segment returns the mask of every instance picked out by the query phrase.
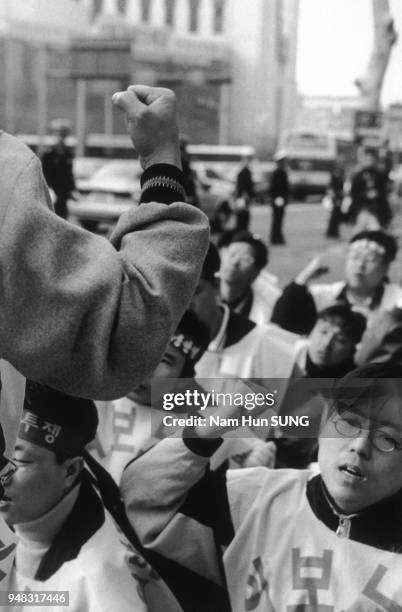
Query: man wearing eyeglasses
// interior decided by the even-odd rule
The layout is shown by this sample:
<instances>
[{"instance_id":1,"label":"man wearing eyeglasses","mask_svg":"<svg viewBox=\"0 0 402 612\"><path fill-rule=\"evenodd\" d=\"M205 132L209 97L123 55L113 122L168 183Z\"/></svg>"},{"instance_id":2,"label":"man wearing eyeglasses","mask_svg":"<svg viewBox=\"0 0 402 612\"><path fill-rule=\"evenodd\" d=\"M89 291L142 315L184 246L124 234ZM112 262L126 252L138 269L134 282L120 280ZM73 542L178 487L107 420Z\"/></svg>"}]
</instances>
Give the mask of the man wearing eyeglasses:
<instances>
[{"instance_id":1,"label":"man wearing eyeglasses","mask_svg":"<svg viewBox=\"0 0 402 612\"><path fill-rule=\"evenodd\" d=\"M402 609L402 451L402 382L399 368L390 364L372 364L353 371L337 382L328 401L328 417L320 433L319 465L321 473L314 476L307 470L252 468L245 470L229 470L224 476L205 474L211 456L222 443L222 428L197 427L183 432L182 439L165 439L127 467L122 480L122 491L129 517L147 546L168 556L180 556L180 563L214 574L214 578L227 584L233 612L248 610L363 610L367 612L396 612ZM208 529L224 548L222 570L216 560L215 540L208 546ZM200 492L209 499L205 513L199 503ZM182 547L173 546L181 537Z\"/></svg>"},{"instance_id":2,"label":"man wearing eyeglasses","mask_svg":"<svg viewBox=\"0 0 402 612\"><path fill-rule=\"evenodd\" d=\"M373 533L370 537L381 543L381 538L388 538L389 545L393 539L395 545L402 532L392 521L392 515L400 511L402 480L402 413L401 409L402 385L400 367L391 365L372 364L356 371L345 378L344 386L339 386L335 391L333 404L330 409L329 418L322 431L319 453L319 463L329 502L336 500L333 509L336 515L340 516L339 508L347 515L354 514L358 516L361 511L373 506L374 510L369 512L373 518L375 514L377 524L372 523ZM387 512L391 512L388 518L389 522L383 521L382 508ZM351 527L353 523L353 516L348 523ZM374 380L366 380L371 374ZM361 372L364 378L358 378ZM379 378L385 373L385 378Z\"/></svg>"},{"instance_id":3,"label":"man wearing eyeglasses","mask_svg":"<svg viewBox=\"0 0 402 612\"><path fill-rule=\"evenodd\" d=\"M331 283L311 283L315 280L327 273L329 269L320 257L314 258L284 290L274 307L272 321L284 328L295 333L308 334L314 325L317 312L335 300L347 302L355 311L360 312L366 317L369 327L375 314L380 311L389 311L402 301L402 287L388 281L389 269L396 256L398 247L395 237L381 230L367 230L354 235L349 242L345 263L345 280Z\"/></svg>"}]
</instances>

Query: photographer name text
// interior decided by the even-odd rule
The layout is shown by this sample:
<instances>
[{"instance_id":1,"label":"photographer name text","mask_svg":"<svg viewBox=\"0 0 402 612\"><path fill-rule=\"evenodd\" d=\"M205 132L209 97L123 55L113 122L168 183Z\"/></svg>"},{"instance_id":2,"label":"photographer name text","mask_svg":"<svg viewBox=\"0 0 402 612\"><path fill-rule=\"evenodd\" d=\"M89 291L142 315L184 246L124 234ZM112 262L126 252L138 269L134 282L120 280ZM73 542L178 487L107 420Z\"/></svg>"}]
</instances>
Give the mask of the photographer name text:
<instances>
[{"instance_id":1,"label":"photographer name text","mask_svg":"<svg viewBox=\"0 0 402 612\"><path fill-rule=\"evenodd\" d=\"M170 414L163 417L163 425L166 427L219 427L226 428L228 427L235 428L243 426L254 427L308 427L310 424L309 417L305 415L300 416L282 415L273 415L269 417L261 417L244 414L237 417L227 418L216 415L201 416L199 415L192 415L185 417L178 417Z\"/></svg>"}]
</instances>

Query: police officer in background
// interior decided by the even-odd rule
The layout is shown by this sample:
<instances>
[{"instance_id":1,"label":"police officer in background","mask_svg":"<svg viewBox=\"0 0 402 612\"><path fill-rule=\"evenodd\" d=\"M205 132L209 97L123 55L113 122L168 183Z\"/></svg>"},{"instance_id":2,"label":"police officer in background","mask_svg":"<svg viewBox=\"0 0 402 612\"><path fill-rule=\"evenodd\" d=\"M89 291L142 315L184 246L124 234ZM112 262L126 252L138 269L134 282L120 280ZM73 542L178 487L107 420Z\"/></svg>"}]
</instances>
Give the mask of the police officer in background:
<instances>
[{"instance_id":1,"label":"police officer in background","mask_svg":"<svg viewBox=\"0 0 402 612\"><path fill-rule=\"evenodd\" d=\"M235 190L237 211L237 231L248 231L250 220L250 212L249 208L251 203L255 196L255 190L252 172L250 166L252 158L248 156L243 158L242 162L242 166L236 177L236 192Z\"/></svg>"},{"instance_id":2,"label":"police officer in background","mask_svg":"<svg viewBox=\"0 0 402 612\"><path fill-rule=\"evenodd\" d=\"M67 207L67 202L75 188L75 183L73 173L73 154L66 144L66 139L71 130L71 126L69 122L58 118L51 123L51 131L56 137L56 143L45 152L42 158L43 171L47 184L54 191L56 199L54 203L55 213L66 220L68 212Z\"/></svg>"},{"instance_id":3,"label":"police officer in background","mask_svg":"<svg viewBox=\"0 0 402 612\"><path fill-rule=\"evenodd\" d=\"M250 166L251 160L250 156L243 159L243 164L236 178L236 199L242 198L244 201L244 205L247 209L251 201L255 195L254 183L252 174Z\"/></svg>"},{"instance_id":4,"label":"police officer in background","mask_svg":"<svg viewBox=\"0 0 402 612\"><path fill-rule=\"evenodd\" d=\"M331 200L331 209L328 224L326 231L326 237L331 238L339 238L339 226L342 220L342 205L344 190L345 175L343 165L341 160L337 160L334 168L331 173L330 182L328 187L327 194Z\"/></svg>"},{"instance_id":5,"label":"police officer in background","mask_svg":"<svg viewBox=\"0 0 402 612\"><path fill-rule=\"evenodd\" d=\"M288 202L290 194L290 190L288 178L288 174L286 168L286 153L280 150L273 158L276 163L276 167L272 174L269 194L271 199L272 214L270 242L274 245L284 245L285 241L282 230L283 221L285 212L285 208Z\"/></svg>"},{"instance_id":6,"label":"police officer in background","mask_svg":"<svg viewBox=\"0 0 402 612\"><path fill-rule=\"evenodd\" d=\"M362 167L356 172L352 179L351 192L352 203L349 210L349 214L352 220L358 223L359 214L364 211L373 217L377 222L380 227L387 227L391 219L392 215L388 200L387 187L387 175L379 169L377 153L373 150L365 150Z\"/></svg>"},{"instance_id":7,"label":"police officer in background","mask_svg":"<svg viewBox=\"0 0 402 612\"><path fill-rule=\"evenodd\" d=\"M188 149L189 141L187 135L181 134L179 140L181 161L183 176L183 183L187 198L187 202L195 206L200 207L200 203L197 191L197 176L191 164L191 158Z\"/></svg>"}]
</instances>

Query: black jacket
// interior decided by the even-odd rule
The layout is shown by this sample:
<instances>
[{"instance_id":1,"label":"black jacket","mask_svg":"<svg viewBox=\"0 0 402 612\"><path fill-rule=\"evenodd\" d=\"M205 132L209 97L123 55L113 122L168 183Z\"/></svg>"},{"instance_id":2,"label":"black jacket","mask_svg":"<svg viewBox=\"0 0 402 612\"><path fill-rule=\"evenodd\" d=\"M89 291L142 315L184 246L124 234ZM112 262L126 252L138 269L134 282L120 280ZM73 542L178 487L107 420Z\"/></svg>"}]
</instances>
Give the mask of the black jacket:
<instances>
[{"instance_id":1,"label":"black jacket","mask_svg":"<svg viewBox=\"0 0 402 612\"><path fill-rule=\"evenodd\" d=\"M277 168L272 172L270 191L270 195L273 201L276 197L281 197L287 202L289 198L290 189L289 185L288 176L286 170L282 168Z\"/></svg>"},{"instance_id":2,"label":"black jacket","mask_svg":"<svg viewBox=\"0 0 402 612\"><path fill-rule=\"evenodd\" d=\"M75 188L75 183L73 173L73 155L69 148L65 146L54 146L44 153L42 160L43 171L45 179L49 187L53 189L56 194L69 195Z\"/></svg>"}]
</instances>

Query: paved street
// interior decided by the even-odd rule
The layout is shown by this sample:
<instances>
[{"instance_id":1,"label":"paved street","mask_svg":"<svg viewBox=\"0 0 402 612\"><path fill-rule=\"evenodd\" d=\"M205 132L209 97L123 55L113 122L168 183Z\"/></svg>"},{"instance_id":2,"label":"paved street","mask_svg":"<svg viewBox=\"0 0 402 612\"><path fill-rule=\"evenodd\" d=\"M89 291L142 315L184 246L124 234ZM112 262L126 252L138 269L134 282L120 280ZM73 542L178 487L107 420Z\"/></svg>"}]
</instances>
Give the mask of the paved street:
<instances>
[{"instance_id":1,"label":"paved street","mask_svg":"<svg viewBox=\"0 0 402 612\"><path fill-rule=\"evenodd\" d=\"M315 255L322 254L330 270L328 274L322 277L323 282L343 279L343 255L346 243L353 230L349 225L341 225L341 232L342 238L338 240L328 239L324 236L328 214L319 203L295 203L288 206L284 226L284 232L288 243L284 246L270 246L270 256L269 269L279 277L280 286L288 283L295 275ZM257 206L252 209L252 216L251 230L267 242L269 232L271 212L269 206ZM402 241L400 240L400 250L398 260L393 264L391 277L394 282L402 282ZM400 215L394 219L394 232L401 237L402 233L402 216Z\"/></svg>"},{"instance_id":2,"label":"paved street","mask_svg":"<svg viewBox=\"0 0 402 612\"><path fill-rule=\"evenodd\" d=\"M342 224L341 229L341 236L340 240L328 239L324 236L329 213L317 202L299 202L290 204L286 212L284 231L287 242L285 246L270 246L269 270L278 276L280 286L287 284L308 262L311 258L319 254L323 256L323 260L329 268L329 273L321 278L323 282L343 279L343 257L347 242L353 231L349 225ZM251 207L251 231L259 236L267 243L269 234L271 210L268 204ZM399 237L400 251L391 271L391 279L395 282L402 283L402 211L393 218L393 233ZM107 235L111 227L106 223L102 228L102 234Z\"/></svg>"}]
</instances>

